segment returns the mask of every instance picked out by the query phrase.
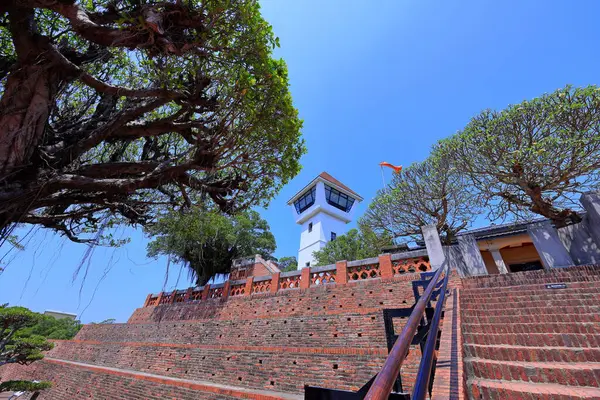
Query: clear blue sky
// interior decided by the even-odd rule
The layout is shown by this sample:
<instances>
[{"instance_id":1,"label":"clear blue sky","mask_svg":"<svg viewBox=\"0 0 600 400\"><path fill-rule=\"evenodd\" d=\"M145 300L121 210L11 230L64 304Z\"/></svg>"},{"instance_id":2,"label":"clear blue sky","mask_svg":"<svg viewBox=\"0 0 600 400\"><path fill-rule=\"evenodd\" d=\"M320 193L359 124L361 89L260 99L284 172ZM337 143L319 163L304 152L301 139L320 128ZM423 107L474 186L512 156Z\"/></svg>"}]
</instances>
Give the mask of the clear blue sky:
<instances>
[{"instance_id":1,"label":"clear blue sky","mask_svg":"<svg viewBox=\"0 0 600 400\"><path fill-rule=\"evenodd\" d=\"M600 69L600 2L594 1L410 1L394 0L382 1L332 0L308 1L264 0L263 13L282 42L277 54L288 62L293 98L305 122L303 132L309 152L302 160L303 170L262 213L269 223L279 245L275 256L296 255L299 242L299 230L286 203L287 199L322 171L327 171L363 196L357 215L361 215L377 190L382 186L378 162L383 161L406 165L424 159L435 141L462 128L473 115L485 108L499 108L552 91L567 84L579 85L598 84ZM80 313L84 322L113 318L125 322L136 307L142 305L147 293L174 289L181 268L171 265L166 285L166 259L152 260L145 258L146 241L140 231L122 229L118 234L131 237L132 242L123 249L95 249L83 288L82 278L88 265L84 264L78 278L72 281L86 248L42 231L32 233L26 250L19 253L0 277L0 301L27 306L36 311L51 309ZM187 276L184 270L176 287L189 287Z\"/></svg>"}]
</instances>

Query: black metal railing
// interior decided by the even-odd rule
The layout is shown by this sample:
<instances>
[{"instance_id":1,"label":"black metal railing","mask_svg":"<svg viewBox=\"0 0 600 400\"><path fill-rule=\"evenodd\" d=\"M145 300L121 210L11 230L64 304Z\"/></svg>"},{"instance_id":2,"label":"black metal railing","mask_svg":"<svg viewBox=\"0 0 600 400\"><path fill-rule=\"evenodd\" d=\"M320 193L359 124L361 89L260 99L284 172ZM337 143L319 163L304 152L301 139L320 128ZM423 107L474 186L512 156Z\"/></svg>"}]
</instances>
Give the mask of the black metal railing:
<instances>
[{"instance_id":1,"label":"black metal railing","mask_svg":"<svg viewBox=\"0 0 600 400\"><path fill-rule=\"evenodd\" d=\"M437 300L433 317L431 320L427 338L424 348L415 384L412 395L411 400L424 400L428 392L431 394L431 384L435 366L435 362L434 358L439 332L439 325L444 307L448 282L450 274L448 270L444 276L440 294Z\"/></svg>"},{"instance_id":2,"label":"black metal railing","mask_svg":"<svg viewBox=\"0 0 600 400\"><path fill-rule=\"evenodd\" d=\"M449 272L448 263L445 261L429 282L425 290L417 302L406 324L391 350L381 370L371 385L369 390L364 398L368 400L381 400L388 399L401 369L402 364L406 358L413 338L423 320L425 311L434 291L440 282L443 275L442 286L440 290L440 296L436 304L427 339L423 352L416 383L411 399L424 399L429 388L434 364L433 360L439 329L439 324L445 299L446 289L450 273Z\"/></svg>"}]
</instances>

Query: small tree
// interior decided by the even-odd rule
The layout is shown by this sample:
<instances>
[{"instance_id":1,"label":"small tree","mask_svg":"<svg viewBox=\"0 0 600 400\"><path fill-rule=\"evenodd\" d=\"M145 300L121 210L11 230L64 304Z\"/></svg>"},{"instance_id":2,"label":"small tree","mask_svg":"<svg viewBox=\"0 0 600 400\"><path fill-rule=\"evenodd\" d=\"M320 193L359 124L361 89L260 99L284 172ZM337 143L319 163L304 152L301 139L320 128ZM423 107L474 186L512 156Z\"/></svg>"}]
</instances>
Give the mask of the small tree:
<instances>
[{"instance_id":1,"label":"small tree","mask_svg":"<svg viewBox=\"0 0 600 400\"><path fill-rule=\"evenodd\" d=\"M0 308L0 366L13 363L24 365L30 364L43 358L42 351L50 350L54 345L41 336L24 334L23 329L36 325L42 316L23 307L9 307L3 304ZM50 382L10 381L0 383L0 391L15 391L20 390L35 391L44 389L50 387Z\"/></svg>"},{"instance_id":2,"label":"small tree","mask_svg":"<svg viewBox=\"0 0 600 400\"><path fill-rule=\"evenodd\" d=\"M423 162L413 164L406 168L399 174L395 174L390 186L379 191L360 222L376 232L406 241L421 239L421 226L432 224L436 226L444 243L450 243L458 232L468 227L480 211L477 199L469 184L462 175L457 173L450 159L444 156L436 155Z\"/></svg>"},{"instance_id":3,"label":"small tree","mask_svg":"<svg viewBox=\"0 0 600 400\"><path fill-rule=\"evenodd\" d=\"M336 239L329 242L321 250L313 252L313 256L318 266L323 265L335 264L337 261L346 260L350 261L378 256L381 252L381 248L394 244L388 235L378 235L368 227L360 225L359 229L351 229L346 234L338 236Z\"/></svg>"},{"instance_id":4,"label":"small tree","mask_svg":"<svg viewBox=\"0 0 600 400\"><path fill-rule=\"evenodd\" d=\"M296 256L290 256L288 257L281 257L278 261L279 269L283 272L293 271L297 270L298 265Z\"/></svg>"},{"instance_id":5,"label":"small tree","mask_svg":"<svg viewBox=\"0 0 600 400\"><path fill-rule=\"evenodd\" d=\"M490 210L490 217L494 219L514 215L518 218L528 217L532 212L549 218L558 228L581 220L577 202L577 195L597 188L600 181L600 88L593 86L574 89L568 86L553 93L509 107L502 111L486 110L473 118L463 130L451 138L441 141L435 152L455 161L457 169L466 175L481 195Z\"/></svg>"},{"instance_id":6,"label":"small tree","mask_svg":"<svg viewBox=\"0 0 600 400\"><path fill-rule=\"evenodd\" d=\"M224 215L214 211L206 211L199 208L195 208L185 213L173 212L162 218L155 224L147 228L146 232L155 237L148 245L148 256L155 257L159 255L166 255L172 257L174 261L183 263L188 266L191 275L198 285L203 285L211 278L216 275L229 273L233 260L237 258L255 254L259 254L266 259L271 259L276 246L275 239L270 230L268 223L255 211L251 210L231 216Z\"/></svg>"},{"instance_id":7,"label":"small tree","mask_svg":"<svg viewBox=\"0 0 600 400\"><path fill-rule=\"evenodd\" d=\"M20 336L24 337L31 336L40 336L49 339L70 340L78 333L82 326L80 321L69 318L62 318L58 319L48 315L40 315L34 325L24 328L21 331Z\"/></svg>"}]
</instances>

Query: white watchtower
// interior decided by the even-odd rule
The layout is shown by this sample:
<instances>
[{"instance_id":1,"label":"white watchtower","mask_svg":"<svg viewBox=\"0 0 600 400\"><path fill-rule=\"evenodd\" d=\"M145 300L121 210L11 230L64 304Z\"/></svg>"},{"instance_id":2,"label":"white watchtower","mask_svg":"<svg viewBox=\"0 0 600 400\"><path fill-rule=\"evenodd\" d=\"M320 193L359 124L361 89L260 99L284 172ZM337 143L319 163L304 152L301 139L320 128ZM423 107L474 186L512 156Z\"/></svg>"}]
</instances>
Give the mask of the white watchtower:
<instances>
[{"instance_id":1,"label":"white watchtower","mask_svg":"<svg viewBox=\"0 0 600 400\"><path fill-rule=\"evenodd\" d=\"M334 240L337 235L345 234L345 225L352 220L352 215L357 205L363 198L327 173L323 172L314 179L289 200L287 204L294 205L294 213L296 217L296 223L302 226L300 245L298 256L298 269L314 265L313 252L319 250L325 246L328 241Z\"/></svg>"}]
</instances>

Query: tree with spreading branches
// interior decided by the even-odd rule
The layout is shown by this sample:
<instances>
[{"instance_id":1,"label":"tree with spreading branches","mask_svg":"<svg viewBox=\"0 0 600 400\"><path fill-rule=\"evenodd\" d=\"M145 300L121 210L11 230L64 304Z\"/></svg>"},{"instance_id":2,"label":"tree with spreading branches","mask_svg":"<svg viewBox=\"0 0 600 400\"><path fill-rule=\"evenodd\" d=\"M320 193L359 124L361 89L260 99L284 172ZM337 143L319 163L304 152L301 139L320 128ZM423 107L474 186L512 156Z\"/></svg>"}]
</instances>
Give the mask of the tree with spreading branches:
<instances>
[{"instance_id":1,"label":"tree with spreading branches","mask_svg":"<svg viewBox=\"0 0 600 400\"><path fill-rule=\"evenodd\" d=\"M173 261L187 266L191 278L198 285L203 285L215 276L229 273L234 259L260 254L264 259L272 259L272 254L276 248L276 242L267 222L255 210L248 210L231 216L225 215L215 210L203 210L199 208L195 208L186 212L173 212L161 218L156 222L146 227L146 232L154 238L148 245L148 256L155 257L162 255L170 257Z\"/></svg>"},{"instance_id":2,"label":"tree with spreading branches","mask_svg":"<svg viewBox=\"0 0 600 400\"><path fill-rule=\"evenodd\" d=\"M257 205L264 205L300 170L299 157L306 151L300 135L301 124L289 93L287 67L283 61L272 58L272 49L279 44L268 23L261 17L257 0L8 0L0 2L0 238L7 239L17 224L31 224L52 229L77 242L102 243L104 229L121 223L146 225L164 210L208 203L227 213Z\"/></svg>"},{"instance_id":3,"label":"tree with spreading branches","mask_svg":"<svg viewBox=\"0 0 600 400\"><path fill-rule=\"evenodd\" d=\"M465 174L488 207L492 220L509 216L528 219L533 214L541 215L551 220L557 228L581 221L581 211L577 201L580 194L597 189L600 182L600 88L593 86L574 88L568 86L552 93L511 106L501 111L486 110L474 117L464 129L452 137L440 142L434 153L453 160L458 170Z\"/></svg>"},{"instance_id":4,"label":"tree with spreading branches","mask_svg":"<svg viewBox=\"0 0 600 400\"><path fill-rule=\"evenodd\" d=\"M435 225L443 242L449 244L455 239L457 233L469 227L480 211L479 203L469 183L462 174L458 173L453 165L452 160L445 157L431 157L422 162L415 163L404 169L401 173L395 174L391 184L379 191L360 222L377 232L386 234L403 242L418 240L422 239L421 228L425 225Z\"/></svg>"}]
</instances>

